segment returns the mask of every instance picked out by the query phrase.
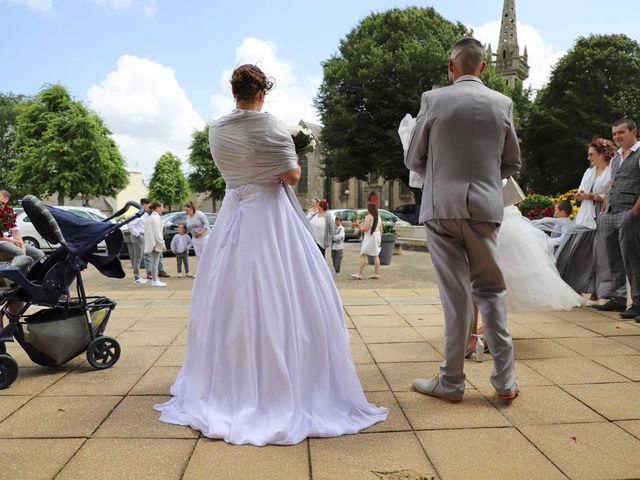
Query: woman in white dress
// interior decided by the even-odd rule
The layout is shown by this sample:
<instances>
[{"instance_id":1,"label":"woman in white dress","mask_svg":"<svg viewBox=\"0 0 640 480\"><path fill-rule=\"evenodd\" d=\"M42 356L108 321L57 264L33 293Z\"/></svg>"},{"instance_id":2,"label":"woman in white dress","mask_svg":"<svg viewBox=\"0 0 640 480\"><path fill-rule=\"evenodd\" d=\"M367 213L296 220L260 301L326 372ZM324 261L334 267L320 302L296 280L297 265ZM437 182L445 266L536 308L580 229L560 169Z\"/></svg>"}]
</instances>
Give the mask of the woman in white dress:
<instances>
[{"instance_id":1,"label":"woman in white dress","mask_svg":"<svg viewBox=\"0 0 640 480\"><path fill-rule=\"evenodd\" d=\"M574 220L575 228L567 236L566 240L561 244L556 253L556 265L562 277L575 291L583 293L590 293L592 302L604 297L610 290L611 278L605 248L598 239L596 233L597 219L600 214L604 200L611 184L611 175L609 163L615 154L615 146L612 142L603 138L595 137L589 146L587 155L591 166L585 171L577 193L576 198L581 201L580 209Z\"/></svg>"},{"instance_id":2,"label":"woman in white dress","mask_svg":"<svg viewBox=\"0 0 640 480\"><path fill-rule=\"evenodd\" d=\"M234 70L231 82L237 108L230 114L214 122L210 128L209 139L213 157L226 182L227 190L219 215L203 251L191 301L185 362L171 390L172 399L157 407L164 422L190 426L210 438L221 438L233 444L296 444L308 437L326 437L355 433L387 418L387 409L370 404L365 398L349 349L348 333L343 322L342 304L330 272L309 230L309 226L290 186L298 181L300 174L295 148L286 125L267 113L261 113L265 95L273 86L261 70L252 65L243 65Z\"/></svg>"},{"instance_id":3,"label":"woman in white dress","mask_svg":"<svg viewBox=\"0 0 640 480\"><path fill-rule=\"evenodd\" d=\"M379 272L380 264L379 255L381 247L382 224L380 220L377 207L374 203L370 203L368 207L369 214L365 217L364 225L359 229L363 234L363 239L361 244L359 270L358 272L350 275L350 279L361 280L368 256L374 257L374 274L369 277L371 279L379 279Z\"/></svg>"}]
</instances>

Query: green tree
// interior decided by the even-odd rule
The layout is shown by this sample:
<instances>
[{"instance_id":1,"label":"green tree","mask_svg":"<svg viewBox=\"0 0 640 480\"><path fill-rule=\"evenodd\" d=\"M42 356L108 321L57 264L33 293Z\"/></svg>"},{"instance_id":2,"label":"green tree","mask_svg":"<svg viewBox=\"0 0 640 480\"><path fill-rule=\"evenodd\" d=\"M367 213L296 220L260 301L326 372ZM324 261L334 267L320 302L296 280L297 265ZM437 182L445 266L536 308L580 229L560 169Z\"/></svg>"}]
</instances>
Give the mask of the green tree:
<instances>
[{"instance_id":1,"label":"green tree","mask_svg":"<svg viewBox=\"0 0 640 480\"><path fill-rule=\"evenodd\" d=\"M214 211L215 209L215 200L223 198L226 186L224 180L215 163L212 157L209 145L208 136L208 125L201 130L195 131L192 136L192 141L190 147L190 153L188 158L188 162L192 169L188 176L189 185L192 191L203 193L210 193L212 200Z\"/></svg>"},{"instance_id":2,"label":"green tree","mask_svg":"<svg viewBox=\"0 0 640 480\"><path fill-rule=\"evenodd\" d=\"M187 198L189 193L187 181L181 167L181 160L170 152L166 152L156 162L149 186L149 193L152 201L158 201L171 208L172 205L181 205Z\"/></svg>"},{"instance_id":3,"label":"green tree","mask_svg":"<svg viewBox=\"0 0 640 480\"><path fill-rule=\"evenodd\" d=\"M11 93L0 93L0 188L9 190L13 199L17 199L23 196L23 192L13 187L11 183L11 171L15 161L16 155L13 144L15 139L15 124L19 105L26 103L29 99L23 95L18 95Z\"/></svg>"},{"instance_id":4,"label":"green tree","mask_svg":"<svg viewBox=\"0 0 640 480\"><path fill-rule=\"evenodd\" d=\"M574 46L554 67L548 84L539 91L532 105L523 134L523 150L525 161L521 178L527 189L553 194L576 188L584 171L587 167L586 152L587 146L594 135L611 138L611 123L625 115L640 120L640 44L624 35L594 35L579 38Z\"/></svg>"},{"instance_id":5,"label":"green tree","mask_svg":"<svg viewBox=\"0 0 640 480\"><path fill-rule=\"evenodd\" d=\"M343 180L353 177L364 179L371 171L389 179L408 180L408 173L403 164L402 149L397 130L400 121L406 113L417 114L422 93L436 85L447 85L447 63L451 48L457 40L471 32L462 24L448 22L432 8L409 7L404 9L395 8L383 13L374 13L363 19L340 43L339 52L323 63L324 77L315 102L323 123L322 140L325 151L324 168L327 175Z\"/></svg>"},{"instance_id":6,"label":"green tree","mask_svg":"<svg viewBox=\"0 0 640 480\"><path fill-rule=\"evenodd\" d=\"M16 157L11 174L11 182L17 189L39 196L58 193L58 204L64 204L65 197L74 198L78 196L113 196L127 185L128 177L124 161L101 118L86 108L81 102L73 100L67 90L58 83L46 87L28 103L19 106L15 127L15 139L13 145Z\"/></svg>"}]
</instances>

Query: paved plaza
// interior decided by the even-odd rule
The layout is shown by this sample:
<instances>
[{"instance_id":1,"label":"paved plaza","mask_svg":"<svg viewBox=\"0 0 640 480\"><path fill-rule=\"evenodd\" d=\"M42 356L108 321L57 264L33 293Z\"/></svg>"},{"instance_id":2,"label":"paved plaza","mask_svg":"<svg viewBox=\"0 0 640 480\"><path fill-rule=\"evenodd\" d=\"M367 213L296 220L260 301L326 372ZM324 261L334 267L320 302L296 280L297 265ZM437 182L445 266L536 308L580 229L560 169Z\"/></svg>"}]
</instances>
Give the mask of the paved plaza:
<instances>
[{"instance_id":1,"label":"paved plaza","mask_svg":"<svg viewBox=\"0 0 640 480\"><path fill-rule=\"evenodd\" d=\"M327 439L309 439L295 446L234 446L204 438L189 428L160 423L152 405L165 401L185 354L187 318L192 279L171 277L165 290L132 286L130 277L120 281L107 279L90 270L85 277L90 291L119 301L105 333L116 337L122 345L122 357L112 370L91 371L82 355L58 370L38 367L16 346L8 347L22 368L18 380L0 394L0 479L59 480L144 479L316 480L521 479L640 479L640 324L584 308L566 312L512 313L508 319L514 338L521 395L513 402L496 400L489 379L492 363L489 355L482 364L468 359L466 395L462 403L452 404L410 391L413 377L430 377L437 372L443 349L443 313L427 253L406 251L394 258L391 266L382 268L382 280L349 281L346 277L354 269L359 244L346 245L344 273L338 278L354 359L369 401L390 407L389 419L359 434ZM170 274L176 271L173 257L164 260ZM130 276L130 264L123 262Z\"/></svg>"}]
</instances>

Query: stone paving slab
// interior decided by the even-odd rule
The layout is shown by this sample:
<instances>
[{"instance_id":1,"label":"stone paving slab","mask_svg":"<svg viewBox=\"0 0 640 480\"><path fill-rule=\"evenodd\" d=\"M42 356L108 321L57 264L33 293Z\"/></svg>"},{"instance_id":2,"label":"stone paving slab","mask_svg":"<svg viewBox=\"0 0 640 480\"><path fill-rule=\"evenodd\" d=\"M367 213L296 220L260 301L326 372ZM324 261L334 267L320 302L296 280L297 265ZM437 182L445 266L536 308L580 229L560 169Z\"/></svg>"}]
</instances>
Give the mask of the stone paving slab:
<instances>
[{"instance_id":1,"label":"stone paving slab","mask_svg":"<svg viewBox=\"0 0 640 480\"><path fill-rule=\"evenodd\" d=\"M442 478L463 480L472 479L499 479L528 480L533 478L542 479L566 479L561 471L550 461L515 428L482 428L478 429L444 430L417 432L418 438L425 448L427 454L438 470Z\"/></svg>"},{"instance_id":2,"label":"stone paving slab","mask_svg":"<svg viewBox=\"0 0 640 480\"><path fill-rule=\"evenodd\" d=\"M411 392L411 382L415 377L429 378L438 372L444 346L444 317L434 279L422 252L405 252L394 260L394 275L384 269L381 281L352 282L342 276L336 280L345 303L345 324L349 331L351 351L368 401L389 407L389 419L358 434L326 439L309 439L295 446L272 447L231 446L219 440L206 439L187 427L160 423L152 405L165 401L185 356L191 280L168 278L165 290L106 279L90 271L85 278L90 291L116 299L119 303L105 331L123 344L120 362L110 371L91 371L83 355L57 369L37 367L16 344L8 346L21 368L17 382L0 394L0 479L152 478L157 479L341 479L401 480L488 478L639 478L640 430L640 324L620 321L617 315L582 308L567 312L510 312L509 320L516 347L516 369L522 395L510 402L496 400L490 378L493 363L489 354L481 364L468 359L466 394L462 403L454 404ZM406 281L398 274L402 266L415 276ZM171 274L176 262L166 262Z\"/></svg>"},{"instance_id":3,"label":"stone paving slab","mask_svg":"<svg viewBox=\"0 0 640 480\"><path fill-rule=\"evenodd\" d=\"M640 441L614 424L602 423L591 424L530 426L522 428L523 434L529 438L541 452L563 471L569 478L591 479L595 480L604 479L627 479L640 477Z\"/></svg>"},{"instance_id":4,"label":"stone paving slab","mask_svg":"<svg viewBox=\"0 0 640 480\"><path fill-rule=\"evenodd\" d=\"M76 480L80 479L103 480L129 480L152 479L175 480L181 479L196 443L196 439L122 439L90 438L77 452L56 478L56 480Z\"/></svg>"}]
</instances>

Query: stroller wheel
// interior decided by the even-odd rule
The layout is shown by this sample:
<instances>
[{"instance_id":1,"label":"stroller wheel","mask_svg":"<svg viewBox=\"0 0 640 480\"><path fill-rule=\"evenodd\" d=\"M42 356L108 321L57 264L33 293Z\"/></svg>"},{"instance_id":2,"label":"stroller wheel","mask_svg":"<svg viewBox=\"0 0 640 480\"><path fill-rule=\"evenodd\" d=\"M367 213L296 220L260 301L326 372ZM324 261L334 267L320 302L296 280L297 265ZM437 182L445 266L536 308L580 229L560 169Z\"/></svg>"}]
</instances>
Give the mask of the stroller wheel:
<instances>
[{"instance_id":1,"label":"stroller wheel","mask_svg":"<svg viewBox=\"0 0 640 480\"><path fill-rule=\"evenodd\" d=\"M94 339L89 345L86 352L87 360L92 367L96 369L104 369L112 367L118 360L120 356L121 350L119 343L114 338L106 336L102 336Z\"/></svg>"},{"instance_id":2,"label":"stroller wheel","mask_svg":"<svg viewBox=\"0 0 640 480\"><path fill-rule=\"evenodd\" d=\"M16 379L18 375L19 368L17 363L14 358L7 354L2 353L0 356L0 389L5 389L9 387Z\"/></svg>"}]
</instances>

